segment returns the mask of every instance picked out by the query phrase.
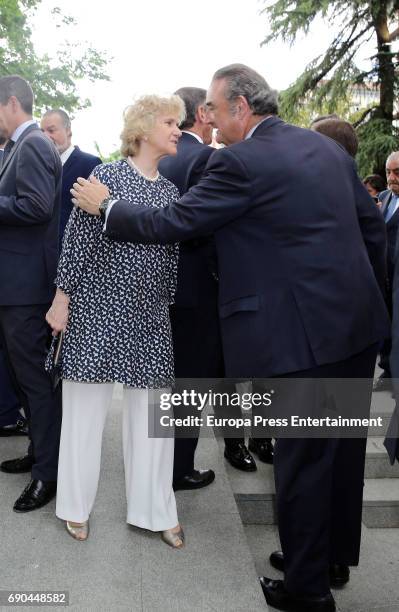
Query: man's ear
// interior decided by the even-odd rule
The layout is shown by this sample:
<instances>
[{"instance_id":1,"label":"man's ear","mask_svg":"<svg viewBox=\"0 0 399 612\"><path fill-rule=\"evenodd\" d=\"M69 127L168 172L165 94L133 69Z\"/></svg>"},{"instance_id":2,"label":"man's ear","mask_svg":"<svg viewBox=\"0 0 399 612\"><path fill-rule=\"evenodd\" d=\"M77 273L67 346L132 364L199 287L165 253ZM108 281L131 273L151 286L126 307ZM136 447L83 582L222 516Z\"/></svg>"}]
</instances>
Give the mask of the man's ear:
<instances>
[{"instance_id":1,"label":"man's ear","mask_svg":"<svg viewBox=\"0 0 399 612\"><path fill-rule=\"evenodd\" d=\"M199 105L196 112L196 120L200 122L202 124L207 123L207 111L205 106L203 105Z\"/></svg>"},{"instance_id":2,"label":"man's ear","mask_svg":"<svg viewBox=\"0 0 399 612\"><path fill-rule=\"evenodd\" d=\"M13 112L15 112L21 109L21 105L17 97L12 95L9 99L7 103L9 103Z\"/></svg>"},{"instance_id":3,"label":"man's ear","mask_svg":"<svg viewBox=\"0 0 399 612\"><path fill-rule=\"evenodd\" d=\"M248 102L244 96L241 95L237 97L235 105L236 116L241 119L245 118L248 113L250 110L248 103Z\"/></svg>"}]
</instances>

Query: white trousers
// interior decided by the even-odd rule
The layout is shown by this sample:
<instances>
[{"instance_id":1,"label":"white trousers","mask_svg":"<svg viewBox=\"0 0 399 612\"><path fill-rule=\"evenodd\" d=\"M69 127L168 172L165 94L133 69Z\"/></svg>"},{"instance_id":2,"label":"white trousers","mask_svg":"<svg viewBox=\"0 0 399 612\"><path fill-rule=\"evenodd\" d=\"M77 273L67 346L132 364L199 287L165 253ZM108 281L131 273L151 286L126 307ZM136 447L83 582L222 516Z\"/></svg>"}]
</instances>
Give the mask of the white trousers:
<instances>
[{"instance_id":1,"label":"white trousers","mask_svg":"<svg viewBox=\"0 0 399 612\"><path fill-rule=\"evenodd\" d=\"M59 457L56 514L59 518L75 522L83 522L87 520L93 507L97 491L100 471L102 438L107 412L112 400L113 383L81 383L63 380L63 414ZM124 388L123 429L123 444L127 505L127 522L136 526L155 531L161 531L175 527L178 523L175 497L172 486L173 470L174 440L170 438L148 438L148 389Z\"/></svg>"}]
</instances>

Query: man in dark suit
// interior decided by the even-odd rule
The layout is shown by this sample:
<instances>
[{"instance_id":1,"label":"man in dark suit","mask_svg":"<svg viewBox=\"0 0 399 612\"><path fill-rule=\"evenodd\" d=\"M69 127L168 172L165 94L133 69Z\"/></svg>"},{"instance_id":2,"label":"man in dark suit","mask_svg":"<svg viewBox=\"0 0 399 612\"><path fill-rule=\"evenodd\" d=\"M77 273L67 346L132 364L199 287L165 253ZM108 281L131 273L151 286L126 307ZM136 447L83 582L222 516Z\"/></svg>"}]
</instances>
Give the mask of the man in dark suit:
<instances>
[{"instance_id":1,"label":"man in dark suit","mask_svg":"<svg viewBox=\"0 0 399 612\"><path fill-rule=\"evenodd\" d=\"M51 109L44 114L41 120L41 130L52 140L60 155L63 169L62 172L62 196L60 218L60 244L72 209L70 189L78 176L82 176L87 179L94 168L103 162L99 157L84 152L72 144L72 136L71 121L67 113L61 109Z\"/></svg>"},{"instance_id":2,"label":"man in dark suit","mask_svg":"<svg viewBox=\"0 0 399 612\"><path fill-rule=\"evenodd\" d=\"M217 341L217 316L215 329L208 330L214 321L212 308L214 301L212 296L217 295L217 282L212 269L213 246L211 237L180 243L179 250L178 279L174 305L170 309L174 352L175 373L176 379L218 376L212 368L215 360L214 353L218 350ZM175 156L167 156L160 161L159 168L160 173L176 185L181 195L198 182L213 150L209 145L212 139L212 127L207 123L205 104L206 91L198 88L182 88L175 93L181 97L185 103L186 115L185 121L179 126L182 133ZM175 444L173 484L175 490L201 488L213 482L215 475L213 470L196 470L194 466L194 456L199 438L176 437ZM175 408L175 416L186 416L178 414L179 409ZM202 340L210 337L209 343Z\"/></svg>"},{"instance_id":3,"label":"man in dark suit","mask_svg":"<svg viewBox=\"0 0 399 612\"><path fill-rule=\"evenodd\" d=\"M20 411L20 403L11 382L9 371L6 362L6 357L0 342L0 437L6 437L16 435L27 435L28 433L26 422ZM4 152L4 148L6 141L6 137L0 137L0 168L1 170Z\"/></svg>"},{"instance_id":4,"label":"man in dark suit","mask_svg":"<svg viewBox=\"0 0 399 612\"><path fill-rule=\"evenodd\" d=\"M392 152L386 160L386 174L388 189L380 193L378 198L381 203L381 213L386 223L387 235L387 276L386 301L389 312L392 318L392 292L396 244L399 224L399 152ZM374 391L392 390L391 378L390 357L392 345L391 336L384 341L380 350L380 360L379 365L383 371L379 378L374 382Z\"/></svg>"},{"instance_id":5,"label":"man in dark suit","mask_svg":"<svg viewBox=\"0 0 399 612\"><path fill-rule=\"evenodd\" d=\"M216 71L208 91L207 102L212 123L217 127L227 148L214 152L199 183L169 207L155 210L111 199L105 186L80 179L73 189L74 201L90 213L103 215L106 234L112 239L166 243L191 239L214 232L218 258L219 282L219 309L227 377L284 377L293 379L336 378L367 379L367 405L361 408L369 411L372 378L378 344L389 332L389 320L381 290L385 281L385 228L383 220L357 175L353 160L333 141L311 131L288 125L277 117L277 96L258 73L244 65L234 64ZM276 443L275 468L279 531L283 552L279 557L285 572L285 581L260 579L268 604L283 610L331 612L336 608L330 589L330 565L337 566L340 580L347 581L348 565L357 565L359 556L365 439L279 438Z\"/></svg>"},{"instance_id":6,"label":"man in dark suit","mask_svg":"<svg viewBox=\"0 0 399 612\"><path fill-rule=\"evenodd\" d=\"M178 281L174 304L171 309L171 319L174 349L175 373L177 379L224 378L224 366L217 301L218 297L217 266L215 247L213 238L209 236L181 243L179 249ZM160 172L177 186L181 195L185 193L200 180L208 160L214 149L208 146L212 140L212 126L207 120L207 115L205 106L206 90L200 88L184 87L175 92L185 103L186 117L181 127L182 135L178 142L177 155L163 158L159 165ZM194 456L198 438L177 437L175 442L174 489L199 488L213 482L214 474L213 470L201 471L194 469ZM255 464L244 444L244 439L226 438L226 455L232 464L244 470L250 470ZM175 409L176 416L185 416L181 410Z\"/></svg>"},{"instance_id":7,"label":"man in dark suit","mask_svg":"<svg viewBox=\"0 0 399 612\"><path fill-rule=\"evenodd\" d=\"M23 397L23 408L28 418L31 444L28 454L21 458L2 462L0 469L4 472L11 473L32 472L31 481L14 504L14 511L29 512L46 504L55 496L61 416L61 391L53 391L50 378L44 370L49 334L45 316L53 297L58 257L58 230L61 189L61 163L57 152L32 119L33 94L29 84L19 76L0 77L0 134L8 139L0 175L0 327L1 339L14 376Z\"/></svg>"}]
</instances>

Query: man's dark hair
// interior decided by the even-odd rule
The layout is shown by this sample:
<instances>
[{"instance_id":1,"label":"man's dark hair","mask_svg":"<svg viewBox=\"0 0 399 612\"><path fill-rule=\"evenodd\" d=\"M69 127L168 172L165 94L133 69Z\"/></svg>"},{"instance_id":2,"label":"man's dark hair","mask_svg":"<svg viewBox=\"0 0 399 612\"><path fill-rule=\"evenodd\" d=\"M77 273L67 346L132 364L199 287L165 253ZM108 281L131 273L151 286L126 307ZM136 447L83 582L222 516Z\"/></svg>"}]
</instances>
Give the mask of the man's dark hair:
<instances>
[{"instance_id":1,"label":"man's dark hair","mask_svg":"<svg viewBox=\"0 0 399 612\"><path fill-rule=\"evenodd\" d=\"M29 83L23 78L17 75L12 75L10 76L5 76L0 78L0 104L5 105L9 100L11 96L15 96L19 101L24 112L32 116L34 98L32 89Z\"/></svg>"},{"instance_id":2,"label":"man's dark hair","mask_svg":"<svg viewBox=\"0 0 399 612\"><path fill-rule=\"evenodd\" d=\"M327 119L340 119L340 117L335 113L331 113L333 114L323 115L319 116L312 120L313 121L310 124L311 129L315 124L321 121L323 121Z\"/></svg>"},{"instance_id":3,"label":"man's dark hair","mask_svg":"<svg viewBox=\"0 0 399 612\"><path fill-rule=\"evenodd\" d=\"M198 107L205 104L206 96L206 90L201 88L191 87L183 87L174 92L177 95L182 99L185 105L186 115L185 120L179 125L180 129L188 129L194 125L196 117L195 118Z\"/></svg>"},{"instance_id":4,"label":"man's dark hair","mask_svg":"<svg viewBox=\"0 0 399 612\"><path fill-rule=\"evenodd\" d=\"M369 184L370 186L378 192L384 191L386 188L386 183L383 177L377 174L373 174L365 177L363 181L365 185Z\"/></svg>"},{"instance_id":5,"label":"man's dark hair","mask_svg":"<svg viewBox=\"0 0 399 612\"><path fill-rule=\"evenodd\" d=\"M227 83L225 92L225 96L232 108L239 95L243 96L247 101L250 108L255 115L278 114L278 95L277 91L272 89L261 75L246 65L236 63L229 65L218 70L213 76L213 80L225 79Z\"/></svg>"},{"instance_id":6,"label":"man's dark hair","mask_svg":"<svg viewBox=\"0 0 399 612\"><path fill-rule=\"evenodd\" d=\"M45 112L42 118L48 117L49 116L53 114L57 114L61 119L63 124L66 129L71 129L71 121L69 116L64 110L60 109L56 108L58 109L50 109Z\"/></svg>"},{"instance_id":7,"label":"man's dark hair","mask_svg":"<svg viewBox=\"0 0 399 612\"><path fill-rule=\"evenodd\" d=\"M356 132L353 126L348 122L339 118L329 118L320 120L313 124L311 128L314 131L318 132L327 136L339 143L352 157L355 157L358 149L358 140Z\"/></svg>"}]
</instances>

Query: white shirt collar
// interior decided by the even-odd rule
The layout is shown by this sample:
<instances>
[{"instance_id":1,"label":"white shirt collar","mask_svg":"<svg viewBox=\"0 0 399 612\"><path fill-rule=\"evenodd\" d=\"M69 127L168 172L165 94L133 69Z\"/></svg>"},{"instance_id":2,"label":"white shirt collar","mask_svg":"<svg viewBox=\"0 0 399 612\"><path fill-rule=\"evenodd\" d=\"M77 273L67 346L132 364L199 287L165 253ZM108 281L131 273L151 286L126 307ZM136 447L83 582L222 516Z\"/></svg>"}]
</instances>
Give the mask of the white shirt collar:
<instances>
[{"instance_id":1,"label":"white shirt collar","mask_svg":"<svg viewBox=\"0 0 399 612\"><path fill-rule=\"evenodd\" d=\"M64 152L60 154L60 155L62 166L64 166L66 162L69 158L70 156L73 152L75 147L71 144Z\"/></svg>"},{"instance_id":2,"label":"white shirt collar","mask_svg":"<svg viewBox=\"0 0 399 612\"><path fill-rule=\"evenodd\" d=\"M15 144L25 130L31 125L37 125L37 122L33 119L26 121L18 126L14 132L11 137L11 139Z\"/></svg>"},{"instance_id":3,"label":"white shirt collar","mask_svg":"<svg viewBox=\"0 0 399 612\"><path fill-rule=\"evenodd\" d=\"M246 134L245 140L251 138L256 129L264 122L271 118L274 115L269 115L261 120L255 125L251 128L247 135Z\"/></svg>"},{"instance_id":4,"label":"white shirt collar","mask_svg":"<svg viewBox=\"0 0 399 612\"><path fill-rule=\"evenodd\" d=\"M203 141L201 137L197 134L188 130L182 130L183 133L189 134L195 138L196 140L202 144L203 144Z\"/></svg>"}]
</instances>

